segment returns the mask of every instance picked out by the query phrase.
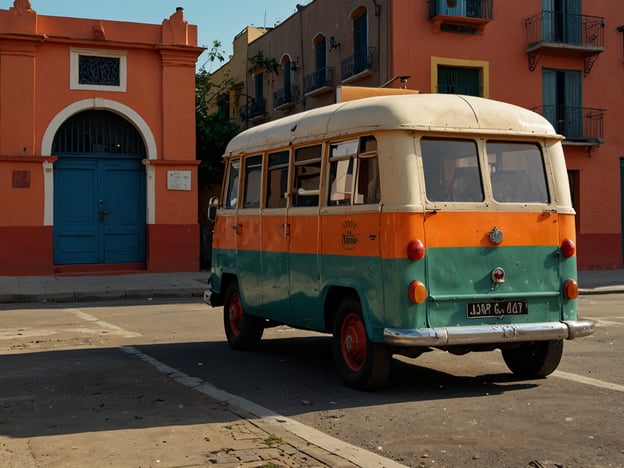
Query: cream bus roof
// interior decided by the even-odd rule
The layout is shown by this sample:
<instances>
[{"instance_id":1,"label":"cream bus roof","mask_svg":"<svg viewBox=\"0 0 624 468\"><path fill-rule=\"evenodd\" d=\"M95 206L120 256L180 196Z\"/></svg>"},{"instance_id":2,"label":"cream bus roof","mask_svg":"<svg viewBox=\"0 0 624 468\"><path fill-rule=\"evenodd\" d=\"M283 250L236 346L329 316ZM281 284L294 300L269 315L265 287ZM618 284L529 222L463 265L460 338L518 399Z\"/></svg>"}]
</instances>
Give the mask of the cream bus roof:
<instances>
[{"instance_id":1,"label":"cream bus roof","mask_svg":"<svg viewBox=\"0 0 624 468\"><path fill-rule=\"evenodd\" d=\"M446 94L415 94L400 96L380 96L345 102L314 109L289 116L248 129L237 136L230 142L226 150L226 155L284 146L290 144L344 135L382 130L409 130L435 132L486 134L495 135L499 134L524 136L558 138L551 124L542 116L527 109L510 104L478 97Z\"/></svg>"}]
</instances>

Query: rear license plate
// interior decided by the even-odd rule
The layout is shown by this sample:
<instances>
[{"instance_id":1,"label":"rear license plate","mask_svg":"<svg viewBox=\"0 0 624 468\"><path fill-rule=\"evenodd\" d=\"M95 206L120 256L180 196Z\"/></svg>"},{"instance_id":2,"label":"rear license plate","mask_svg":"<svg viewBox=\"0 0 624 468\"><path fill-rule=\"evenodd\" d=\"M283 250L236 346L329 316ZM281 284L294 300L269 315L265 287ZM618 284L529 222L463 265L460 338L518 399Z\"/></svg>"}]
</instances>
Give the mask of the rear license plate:
<instances>
[{"instance_id":1,"label":"rear license plate","mask_svg":"<svg viewBox=\"0 0 624 468\"><path fill-rule=\"evenodd\" d=\"M472 302L467 304L467 318L494 317L520 315L528 315L528 305L526 300L521 300L517 301L502 301L480 302Z\"/></svg>"}]
</instances>

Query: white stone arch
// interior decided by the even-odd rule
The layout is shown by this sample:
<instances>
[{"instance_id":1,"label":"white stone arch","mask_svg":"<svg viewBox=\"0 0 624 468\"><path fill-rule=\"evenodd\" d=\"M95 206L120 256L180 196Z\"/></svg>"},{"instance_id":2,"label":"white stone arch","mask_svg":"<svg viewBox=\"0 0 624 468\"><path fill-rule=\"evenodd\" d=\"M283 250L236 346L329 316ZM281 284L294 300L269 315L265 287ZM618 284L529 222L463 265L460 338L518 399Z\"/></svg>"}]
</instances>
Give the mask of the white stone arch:
<instances>
[{"instance_id":1,"label":"white stone arch","mask_svg":"<svg viewBox=\"0 0 624 468\"><path fill-rule=\"evenodd\" d=\"M143 139L148 161L157 159L157 147L155 139L151 130L143 118L131 108L116 101L100 98L89 98L71 104L60 111L50 122L44 133L41 148L41 156L51 156L54 138L59 129L64 122L75 114L88 110L107 110L115 113L123 117L133 124ZM45 194L44 211L44 226L52 226L54 217L53 208L54 187L53 165L49 164L44 167L44 190ZM146 218L147 224L154 224L155 216L155 179L152 166L146 163L146 205L147 209Z\"/></svg>"}]
</instances>

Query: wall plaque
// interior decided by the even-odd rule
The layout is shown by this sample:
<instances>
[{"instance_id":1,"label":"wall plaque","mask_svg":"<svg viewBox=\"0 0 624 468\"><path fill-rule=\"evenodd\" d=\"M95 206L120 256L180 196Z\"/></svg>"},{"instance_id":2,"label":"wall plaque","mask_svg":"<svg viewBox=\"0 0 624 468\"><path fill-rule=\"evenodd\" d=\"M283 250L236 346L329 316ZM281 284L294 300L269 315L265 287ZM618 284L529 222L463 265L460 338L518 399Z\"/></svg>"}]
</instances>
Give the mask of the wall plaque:
<instances>
[{"instance_id":1,"label":"wall plaque","mask_svg":"<svg viewBox=\"0 0 624 468\"><path fill-rule=\"evenodd\" d=\"M172 190L191 191L191 171L177 171L173 170L167 173L167 190Z\"/></svg>"},{"instance_id":2,"label":"wall plaque","mask_svg":"<svg viewBox=\"0 0 624 468\"><path fill-rule=\"evenodd\" d=\"M13 171L12 176L12 184L13 188L30 188L30 179L31 171Z\"/></svg>"}]
</instances>

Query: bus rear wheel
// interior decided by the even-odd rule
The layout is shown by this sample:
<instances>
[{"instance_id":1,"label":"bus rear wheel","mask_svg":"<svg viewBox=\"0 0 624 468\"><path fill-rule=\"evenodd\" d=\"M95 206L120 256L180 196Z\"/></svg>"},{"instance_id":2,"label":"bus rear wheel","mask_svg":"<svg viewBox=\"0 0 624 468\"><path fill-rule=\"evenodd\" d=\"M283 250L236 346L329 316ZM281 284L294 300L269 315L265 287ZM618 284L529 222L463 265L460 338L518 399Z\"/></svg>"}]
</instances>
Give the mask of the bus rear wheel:
<instances>
[{"instance_id":1,"label":"bus rear wheel","mask_svg":"<svg viewBox=\"0 0 624 468\"><path fill-rule=\"evenodd\" d=\"M382 387L387 383L389 377L391 364L391 354L386 345L372 342L368 338L362 316L361 307L359 301L353 298L344 299L338 308L334 322L332 348L335 365L344 382L351 387L361 390L370 390Z\"/></svg>"},{"instance_id":2,"label":"bus rear wheel","mask_svg":"<svg viewBox=\"0 0 624 468\"><path fill-rule=\"evenodd\" d=\"M245 311L237 282L233 282L227 290L224 301L224 327L228 343L232 348L242 350L249 350L255 348L260 341L264 330L264 319L249 315Z\"/></svg>"},{"instance_id":3,"label":"bus rear wheel","mask_svg":"<svg viewBox=\"0 0 624 468\"><path fill-rule=\"evenodd\" d=\"M538 378L545 377L555 371L561 360L563 352L563 340L554 340L550 341L542 341L522 344L518 347L508 348L502 350L503 359L510 370L519 377L526 378Z\"/></svg>"}]
</instances>

